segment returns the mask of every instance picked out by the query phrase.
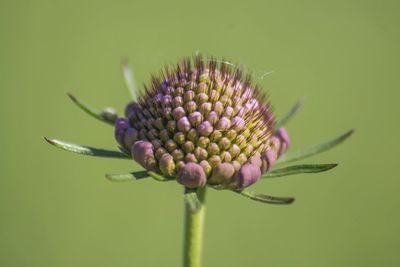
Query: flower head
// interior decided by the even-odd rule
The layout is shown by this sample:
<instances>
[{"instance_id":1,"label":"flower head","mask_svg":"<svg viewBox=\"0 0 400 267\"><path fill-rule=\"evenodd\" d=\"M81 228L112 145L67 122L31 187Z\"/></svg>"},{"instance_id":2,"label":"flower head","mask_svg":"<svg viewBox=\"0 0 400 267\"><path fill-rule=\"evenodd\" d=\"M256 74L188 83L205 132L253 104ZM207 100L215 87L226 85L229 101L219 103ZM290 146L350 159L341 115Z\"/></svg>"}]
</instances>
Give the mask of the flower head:
<instances>
[{"instance_id":1,"label":"flower head","mask_svg":"<svg viewBox=\"0 0 400 267\"><path fill-rule=\"evenodd\" d=\"M133 101L126 106L124 118L119 118L115 124L115 137L121 148L146 169L163 175L172 179L176 178L178 182L189 188L201 187L209 184L231 189L241 189L254 183L260 178L262 173L270 169L278 157L288 148L289 138L286 130L282 128L275 131L275 119L265 94L252 81L251 75L244 75L241 70L215 60L205 61L199 56L192 60L186 59L179 62L175 67L167 66L159 76L153 76L151 83L137 101Z\"/></svg>"},{"instance_id":2,"label":"flower head","mask_svg":"<svg viewBox=\"0 0 400 267\"><path fill-rule=\"evenodd\" d=\"M174 180L185 186L185 199L190 203L194 203L193 191L200 191L207 185L215 189L228 189L245 197L257 201L274 204L291 204L295 199L291 197L276 197L244 190L261 178L272 178L303 173L320 173L334 168L338 164L305 164L288 166L277 169L273 167L277 164L284 164L306 158L334 147L344 141L352 134L353 129L334 139L297 151L286 153L290 144L289 136L284 126L298 111L303 104L303 100L298 101L288 113L276 121L266 96L252 81L251 75L245 75L240 68L232 67L232 64L215 60L205 60L199 55L192 59L181 60L175 67L168 66L157 76L153 76L151 83L139 96L133 82L133 76L128 65L124 64L123 72L128 87L134 100L126 106L124 117L119 117L113 108L108 108L98 111L90 107L70 93L67 94L75 104L91 116L115 127L115 138L122 152L96 148L45 138L47 142L61 149L85 155L123 159L133 159L147 170L127 173L105 175L112 181L126 181L151 177L158 181L169 181ZM194 209L199 205L191 205Z\"/></svg>"}]
</instances>

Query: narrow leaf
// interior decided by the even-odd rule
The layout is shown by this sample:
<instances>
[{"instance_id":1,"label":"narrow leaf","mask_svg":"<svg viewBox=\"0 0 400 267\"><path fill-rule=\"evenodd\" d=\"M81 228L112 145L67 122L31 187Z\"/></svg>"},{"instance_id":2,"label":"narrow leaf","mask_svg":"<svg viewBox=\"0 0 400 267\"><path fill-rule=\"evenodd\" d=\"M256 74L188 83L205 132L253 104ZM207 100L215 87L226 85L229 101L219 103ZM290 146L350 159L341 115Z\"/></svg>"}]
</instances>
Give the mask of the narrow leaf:
<instances>
[{"instance_id":1,"label":"narrow leaf","mask_svg":"<svg viewBox=\"0 0 400 267\"><path fill-rule=\"evenodd\" d=\"M332 140L316 145L314 145L305 149L298 151L286 153L280 157L280 159L276 162L281 164L298 160L326 151L336 146L341 143L349 137L351 136L354 131L353 129Z\"/></svg>"},{"instance_id":2,"label":"narrow leaf","mask_svg":"<svg viewBox=\"0 0 400 267\"><path fill-rule=\"evenodd\" d=\"M76 144L70 143L65 142L54 139L50 139L46 137L44 137L47 142L52 145L63 150L64 150L80 154L99 157L115 158L124 159L129 159L129 157L125 154L121 152L117 151L113 151L104 149L100 149Z\"/></svg>"},{"instance_id":3,"label":"narrow leaf","mask_svg":"<svg viewBox=\"0 0 400 267\"><path fill-rule=\"evenodd\" d=\"M104 113L100 111L95 110L72 94L73 93L67 92L68 97L80 108L86 113L95 118L103 122L110 124L110 125L114 125L114 121L109 120L108 117L103 115Z\"/></svg>"},{"instance_id":4,"label":"narrow leaf","mask_svg":"<svg viewBox=\"0 0 400 267\"><path fill-rule=\"evenodd\" d=\"M161 175L151 171L148 171L148 175L152 178L157 181L163 182L167 181L171 181L173 179L169 179Z\"/></svg>"},{"instance_id":5,"label":"narrow leaf","mask_svg":"<svg viewBox=\"0 0 400 267\"><path fill-rule=\"evenodd\" d=\"M299 99L287 114L276 122L276 128L282 127L282 126L286 125L289 120L299 111L304 104L305 100L305 97L301 97L303 98Z\"/></svg>"},{"instance_id":6,"label":"narrow leaf","mask_svg":"<svg viewBox=\"0 0 400 267\"><path fill-rule=\"evenodd\" d=\"M198 190L194 189L185 188L184 199L186 204L192 213L195 213L200 209L201 205L201 204L198 198L197 191Z\"/></svg>"},{"instance_id":7,"label":"narrow leaf","mask_svg":"<svg viewBox=\"0 0 400 267\"><path fill-rule=\"evenodd\" d=\"M133 101L137 102L138 98L137 91L138 93L134 80L133 73L126 59L124 61L123 59L122 67L124 79L127 87L132 97Z\"/></svg>"},{"instance_id":8,"label":"narrow leaf","mask_svg":"<svg viewBox=\"0 0 400 267\"><path fill-rule=\"evenodd\" d=\"M273 204L289 204L293 203L295 199L292 197L278 197L261 194L257 194L257 193L245 190L242 190L238 191L233 191L249 199L264 203Z\"/></svg>"},{"instance_id":9,"label":"narrow leaf","mask_svg":"<svg viewBox=\"0 0 400 267\"><path fill-rule=\"evenodd\" d=\"M142 179L144 178L148 178L150 177L147 171L139 171L137 172L126 173L116 174L106 174L106 178L111 181L116 182L124 182Z\"/></svg>"},{"instance_id":10,"label":"narrow leaf","mask_svg":"<svg viewBox=\"0 0 400 267\"><path fill-rule=\"evenodd\" d=\"M285 176L298 174L305 173L317 173L327 171L337 166L337 164L305 164L303 165L296 165L290 166L283 168L270 171L264 174L261 178L273 178Z\"/></svg>"}]
</instances>

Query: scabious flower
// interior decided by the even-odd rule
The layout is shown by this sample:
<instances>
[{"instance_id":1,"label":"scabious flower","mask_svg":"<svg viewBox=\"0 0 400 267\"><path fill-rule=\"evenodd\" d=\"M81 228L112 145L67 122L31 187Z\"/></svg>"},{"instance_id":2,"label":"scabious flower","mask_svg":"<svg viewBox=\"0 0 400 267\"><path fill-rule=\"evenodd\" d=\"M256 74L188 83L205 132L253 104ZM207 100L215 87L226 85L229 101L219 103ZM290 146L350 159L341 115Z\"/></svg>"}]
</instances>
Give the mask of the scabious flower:
<instances>
[{"instance_id":1,"label":"scabious flower","mask_svg":"<svg viewBox=\"0 0 400 267\"><path fill-rule=\"evenodd\" d=\"M189 188L203 187L207 184L229 189L242 189L258 181L262 174L271 169L277 158L287 150L290 142L288 134L284 128L275 129L275 119L265 94L253 83L250 75L245 76L240 69L212 60L206 62L200 57L196 57L194 61L187 59L181 61L175 67L167 66L161 74L153 77L151 83L137 101L132 101L126 106L124 118L117 118L115 125L115 137L122 151L124 151L147 170L163 175L169 179L173 179Z\"/></svg>"},{"instance_id":2,"label":"scabious flower","mask_svg":"<svg viewBox=\"0 0 400 267\"><path fill-rule=\"evenodd\" d=\"M93 156L123 159L132 159L139 163L145 170L119 174L107 174L106 177L112 181L125 181L150 177L158 181L176 181L185 187L185 220L184 267L200 267L202 235L202 227L204 219L204 204L206 187L229 190L256 201L273 204L291 204L295 199L291 197L276 197L249 191L245 189L262 178L272 178L303 173L317 173L332 169L338 164L309 164L293 165L276 169L275 165L281 165L308 157L327 150L341 143L352 134L351 130L332 140L297 151L287 153L290 143L288 132L283 127L297 112L303 104L303 100L298 101L288 114L276 121L266 95L254 82L251 75L243 74L242 70L223 61L205 60L200 55L192 59L184 59L174 67L168 66L158 75L153 77L149 86L139 94L134 86L132 74L128 66L124 65L124 74L127 85L132 94L133 100L125 107L125 117L119 117L113 108L107 108L100 112L93 109L71 94L68 94L72 101L85 112L97 119L115 127L115 135L120 151L115 151L84 146L47 138L46 141L59 148L76 153Z\"/></svg>"},{"instance_id":3,"label":"scabious flower","mask_svg":"<svg viewBox=\"0 0 400 267\"><path fill-rule=\"evenodd\" d=\"M330 170L338 164L310 164L294 165L276 169L274 165L281 165L308 157L329 149L344 141L352 134L351 130L332 140L298 151L287 153L290 143L288 132L283 127L298 111L305 100L298 101L286 115L276 120L266 94L252 79L252 75L243 73L242 69L224 61L205 59L197 55L193 59L187 58L179 62L174 66L168 65L157 75L152 76L151 83L141 91L135 89L132 73L126 63L123 69L124 77L134 100L126 105L124 117L119 117L113 108L106 108L101 111L93 109L70 93L67 94L75 104L91 116L115 127L115 136L120 152L69 143L53 139L45 138L49 143L59 148L81 154L102 157L132 159L139 163L145 170L119 174L106 174L107 178L113 181L123 181L151 177L158 181L176 181L184 186L189 191L209 186L215 189L224 189L233 191L253 200L275 204L290 204L295 198L287 197L275 197L244 190L262 178L271 178L303 173L316 173Z\"/></svg>"}]
</instances>

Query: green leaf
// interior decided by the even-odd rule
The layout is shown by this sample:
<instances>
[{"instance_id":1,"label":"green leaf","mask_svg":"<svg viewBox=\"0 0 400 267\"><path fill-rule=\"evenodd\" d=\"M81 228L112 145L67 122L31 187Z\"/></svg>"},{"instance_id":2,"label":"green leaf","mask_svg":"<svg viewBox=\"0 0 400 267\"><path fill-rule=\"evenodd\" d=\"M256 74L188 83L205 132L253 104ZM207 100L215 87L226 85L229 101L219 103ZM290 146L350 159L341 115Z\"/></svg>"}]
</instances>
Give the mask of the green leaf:
<instances>
[{"instance_id":1,"label":"green leaf","mask_svg":"<svg viewBox=\"0 0 400 267\"><path fill-rule=\"evenodd\" d=\"M293 203L295 199L292 197L279 197L271 196L263 194L257 194L257 193L245 190L240 190L238 191L233 191L249 199L264 203L273 204L289 204Z\"/></svg>"},{"instance_id":2,"label":"green leaf","mask_svg":"<svg viewBox=\"0 0 400 267\"><path fill-rule=\"evenodd\" d=\"M122 67L124 79L127 87L132 97L133 101L137 102L138 98L138 93L134 80L133 73L129 65L127 59L123 60Z\"/></svg>"},{"instance_id":3,"label":"green leaf","mask_svg":"<svg viewBox=\"0 0 400 267\"><path fill-rule=\"evenodd\" d=\"M100 111L98 111L92 108L88 105L73 95L72 93L68 92L67 94L72 101L80 108L85 112L91 116L101 121L114 126L114 121L109 120L107 116L103 116L104 113Z\"/></svg>"},{"instance_id":4,"label":"green leaf","mask_svg":"<svg viewBox=\"0 0 400 267\"><path fill-rule=\"evenodd\" d=\"M169 179L161 175L151 171L148 171L148 175L152 178L157 181L164 182L168 181L172 181L174 179Z\"/></svg>"},{"instance_id":5,"label":"green leaf","mask_svg":"<svg viewBox=\"0 0 400 267\"><path fill-rule=\"evenodd\" d=\"M127 173L113 174L106 174L106 178L110 180L110 181L119 182L123 182L141 179L146 178L152 178L157 181L161 182L170 181L174 179L168 179L165 177L156 173L149 171L143 170L145 171L140 171Z\"/></svg>"},{"instance_id":6,"label":"green leaf","mask_svg":"<svg viewBox=\"0 0 400 267\"><path fill-rule=\"evenodd\" d=\"M276 128L279 128L287 124L287 123L301 108L304 104L305 100L305 97L301 97L303 98L299 99L287 114L276 122Z\"/></svg>"},{"instance_id":7,"label":"green leaf","mask_svg":"<svg viewBox=\"0 0 400 267\"><path fill-rule=\"evenodd\" d=\"M195 213L200 209L201 205L200 201L197 194L197 190L195 189L193 189L185 188L184 198L186 205L188 205L189 208L192 213Z\"/></svg>"},{"instance_id":8,"label":"green leaf","mask_svg":"<svg viewBox=\"0 0 400 267\"><path fill-rule=\"evenodd\" d=\"M114 182L124 182L142 179L150 177L147 171L138 171L136 172L127 173L115 174L106 174L106 178L111 181Z\"/></svg>"},{"instance_id":9,"label":"green leaf","mask_svg":"<svg viewBox=\"0 0 400 267\"><path fill-rule=\"evenodd\" d=\"M298 174L305 173L317 173L327 171L337 166L337 164L305 164L303 165L296 165L290 166L283 168L270 171L264 174L261 178L273 178L285 176Z\"/></svg>"},{"instance_id":10,"label":"green leaf","mask_svg":"<svg viewBox=\"0 0 400 267\"><path fill-rule=\"evenodd\" d=\"M316 145L314 145L305 149L298 151L285 153L285 154L281 156L277 163L281 164L298 160L326 151L336 146L341 143L349 137L351 136L354 131L353 129L332 140Z\"/></svg>"},{"instance_id":11,"label":"green leaf","mask_svg":"<svg viewBox=\"0 0 400 267\"><path fill-rule=\"evenodd\" d=\"M47 138L48 137L44 137L47 142L52 145L63 150L64 150L80 154L99 157L113 158L124 159L131 159L127 155L121 152L117 151L113 151L104 149L100 149L76 144L64 142L59 140Z\"/></svg>"}]
</instances>

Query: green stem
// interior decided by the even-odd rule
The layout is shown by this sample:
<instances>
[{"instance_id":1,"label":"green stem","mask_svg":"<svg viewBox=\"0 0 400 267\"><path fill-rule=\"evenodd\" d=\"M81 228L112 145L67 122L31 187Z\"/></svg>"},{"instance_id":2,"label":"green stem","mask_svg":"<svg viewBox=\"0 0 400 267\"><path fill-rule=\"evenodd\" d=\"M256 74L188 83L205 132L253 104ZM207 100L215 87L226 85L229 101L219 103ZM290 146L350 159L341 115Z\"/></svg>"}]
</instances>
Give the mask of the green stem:
<instances>
[{"instance_id":1,"label":"green stem","mask_svg":"<svg viewBox=\"0 0 400 267\"><path fill-rule=\"evenodd\" d=\"M199 201L201 206L196 212L192 212L186 202L185 207L185 219L184 242L183 267L201 267L201 260L203 237L204 218L205 212L205 201L206 187L198 189L197 193Z\"/></svg>"}]
</instances>

